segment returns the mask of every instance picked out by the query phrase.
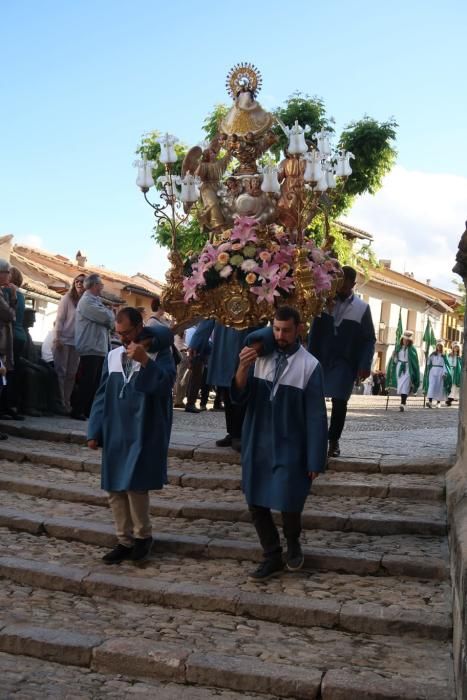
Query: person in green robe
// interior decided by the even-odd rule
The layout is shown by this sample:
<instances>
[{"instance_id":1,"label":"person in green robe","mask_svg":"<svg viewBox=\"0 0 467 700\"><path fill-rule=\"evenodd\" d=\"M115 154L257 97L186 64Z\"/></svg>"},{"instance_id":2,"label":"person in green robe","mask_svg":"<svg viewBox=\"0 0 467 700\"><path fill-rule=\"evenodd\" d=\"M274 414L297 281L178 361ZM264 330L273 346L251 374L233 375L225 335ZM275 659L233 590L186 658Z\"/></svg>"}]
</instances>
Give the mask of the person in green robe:
<instances>
[{"instance_id":1,"label":"person in green robe","mask_svg":"<svg viewBox=\"0 0 467 700\"><path fill-rule=\"evenodd\" d=\"M426 407L433 408L433 401L437 401L436 405L439 409L441 401L446 400L450 393L452 384L452 379L451 366L444 351L444 345L443 341L439 340L436 345L435 351L428 357L427 365L425 369L423 384L423 390L428 399Z\"/></svg>"},{"instance_id":2,"label":"person in green robe","mask_svg":"<svg viewBox=\"0 0 467 700\"><path fill-rule=\"evenodd\" d=\"M387 368L387 381L389 386L397 389L397 394L401 396L400 411L404 413L409 393L417 393L420 383L420 371L418 355L416 349L413 345L413 331L406 330L401 337L400 341L390 359Z\"/></svg>"},{"instance_id":3,"label":"person in green robe","mask_svg":"<svg viewBox=\"0 0 467 700\"><path fill-rule=\"evenodd\" d=\"M463 361L460 355L460 346L458 342L452 342L451 352L448 357L448 360L451 367L452 379L452 384L450 392L445 404L449 406L455 401L459 400Z\"/></svg>"}]
</instances>

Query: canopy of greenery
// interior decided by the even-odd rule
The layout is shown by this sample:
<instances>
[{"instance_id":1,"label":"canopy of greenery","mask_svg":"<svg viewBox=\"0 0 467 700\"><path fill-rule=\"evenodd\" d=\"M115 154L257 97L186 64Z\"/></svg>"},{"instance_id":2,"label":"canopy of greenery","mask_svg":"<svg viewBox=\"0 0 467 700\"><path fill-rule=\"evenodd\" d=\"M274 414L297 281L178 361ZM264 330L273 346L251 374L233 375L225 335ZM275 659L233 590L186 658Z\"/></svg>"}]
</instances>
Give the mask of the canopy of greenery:
<instances>
[{"instance_id":1,"label":"canopy of greenery","mask_svg":"<svg viewBox=\"0 0 467 700\"><path fill-rule=\"evenodd\" d=\"M393 118L381 123L367 115L359 120L351 122L335 140L337 146L353 153L355 158L352 162L353 174L326 199L326 213L328 220L333 221L349 210L357 196L367 193L373 194L381 187L383 179L393 166L397 155L394 146L397 124ZM307 124L311 127L306 137L313 142L313 134L324 128L334 133L333 120L327 116L324 103L321 99L296 92L288 98L283 106L272 111L285 125L292 126L296 119L302 127ZM195 206L188 221L179 228L178 239L179 249L183 255L199 251L207 240L209 235L199 225ZM342 263L374 263L376 259L367 245L356 254L350 243L337 228L333 226L334 249ZM217 104L206 118L203 127L207 139L212 140L218 133L220 122L229 109L225 104ZM155 131L143 137L137 151L141 155L147 154L148 159L157 160L160 152L160 146L157 141L162 133ZM274 128L278 140L266 155L265 161L278 163L288 139L277 124ZM324 239L325 220L322 214L314 219L308 233L319 243ZM162 247L170 244L171 237L167 224L161 224L154 230L154 238ZM173 171L180 173L182 161L188 149L184 144L177 144L176 151L178 158ZM164 173L164 167L159 164L154 172L155 179Z\"/></svg>"}]
</instances>

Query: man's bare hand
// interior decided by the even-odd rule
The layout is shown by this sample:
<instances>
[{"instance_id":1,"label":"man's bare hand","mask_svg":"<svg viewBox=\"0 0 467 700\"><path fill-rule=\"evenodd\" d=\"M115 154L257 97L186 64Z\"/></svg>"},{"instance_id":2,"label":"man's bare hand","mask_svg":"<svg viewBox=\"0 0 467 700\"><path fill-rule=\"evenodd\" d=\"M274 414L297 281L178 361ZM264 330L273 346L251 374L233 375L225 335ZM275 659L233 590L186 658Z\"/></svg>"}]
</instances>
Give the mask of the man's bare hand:
<instances>
[{"instance_id":1,"label":"man's bare hand","mask_svg":"<svg viewBox=\"0 0 467 700\"><path fill-rule=\"evenodd\" d=\"M91 439L87 441L87 445L89 449L96 450L98 449L98 444L97 440L93 439Z\"/></svg>"},{"instance_id":2,"label":"man's bare hand","mask_svg":"<svg viewBox=\"0 0 467 700\"><path fill-rule=\"evenodd\" d=\"M144 367L145 367L149 359L149 357L146 351L142 345L132 342L131 342L126 349L126 353L129 358L138 362Z\"/></svg>"},{"instance_id":3,"label":"man's bare hand","mask_svg":"<svg viewBox=\"0 0 467 700\"><path fill-rule=\"evenodd\" d=\"M257 350L253 347L244 347L241 351L239 355L239 368L243 369L247 369L255 362L258 357Z\"/></svg>"},{"instance_id":4,"label":"man's bare hand","mask_svg":"<svg viewBox=\"0 0 467 700\"><path fill-rule=\"evenodd\" d=\"M309 477L312 482L317 478L320 476L320 472L312 472L308 474Z\"/></svg>"}]
</instances>

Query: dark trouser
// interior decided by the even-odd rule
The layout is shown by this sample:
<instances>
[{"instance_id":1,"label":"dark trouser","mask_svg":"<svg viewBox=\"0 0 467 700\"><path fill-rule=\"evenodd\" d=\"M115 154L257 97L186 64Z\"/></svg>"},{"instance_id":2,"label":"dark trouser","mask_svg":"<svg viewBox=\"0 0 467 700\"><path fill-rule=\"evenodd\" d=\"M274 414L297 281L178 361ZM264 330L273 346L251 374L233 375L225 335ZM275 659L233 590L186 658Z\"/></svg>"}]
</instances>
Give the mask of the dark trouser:
<instances>
[{"instance_id":1,"label":"dark trouser","mask_svg":"<svg viewBox=\"0 0 467 700\"><path fill-rule=\"evenodd\" d=\"M76 398L73 407L73 413L79 415L83 414L88 417L90 413L95 394L99 385L104 361L104 356L85 355L80 357L80 362L79 383L76 394Z\"/></svg>"},{"instance_id":2,"label":"dark trouser","mask_svg":"<svg viewBox=\"0 0 467 700\"><path fill-rule=\"evenodd\" d=\"M200 406L206 406L209 398L210 387L207 383L207 364L204 367L200 392Z\"/></svg>"},{"instance_id":3,"label":"dark trouser","mask_svg":"<svg viewBox=\"0 0 467 700\"><path fill-rule=\"evenodd\" d=\"M406 405L407 399L407 394L401 394L401 405Z\"/></svg>"},{"instance_id":4,"label":"dark trouser","mask_svg":"<svg viewBox=\"0 0 467 700\"><path fill-rule=\"evenodd\" d=\"M195 358L193 358L191 362L191 371L187 389L187 406L195 406L196 401L197 401L202 382L203 371L204 367L203 363Z\"/></svg>"},{"instance_id":5,"label":"dark trouser","mask_svg":"<svg viewBox=\"0 0 467 700\"><path fill-rule=\"evenodd\" d=\"M26 341L15 339L13 341L13 350L14 370L7 372L7 383L2 392L1 397L1 410L6 411L13 408L17 409L19 405L19 395L20 391L19 380L19 373L20 359L22 355Z\"/></svg>"},{"instance_id":6,"label":"dark trouser","mask_svg":"<svg viewBox=\"0 0 467 700\"><path fill-rule=\"evenodd\" d=\"M228 434L235 439L240 439L241 437L242 428L247 406L244 403L243 405L233 404L230 395L230 391L229 387L223 387L223 398L225 410L226 429Z\"/></svg>"},{"instance_id":7,"label":"dark trouser","mask_svg":"<svg viewBox=\"0 0 467 700\"><path fill-rule=\"evenodd\" d=\"M271 510L268 508L252 505L249 508L254 526L258 535L264 554L264 558L273 558L281 553L280 536L272 517ZM288 543L290 543L298 541L301 533L301 512L281 512L284 536Z\"/></svg>"},{"instance_id":8,"label":"dark trouser","mask_svg":"<svg viewBox=\"0 0 467 700\"><path fill-rule=\"evenodd\" d=\"M346 417L348 400L332 398L332 408L328 436L329 441L335 442L339 440L343 431Z\"/></svg>"}]
</instances>

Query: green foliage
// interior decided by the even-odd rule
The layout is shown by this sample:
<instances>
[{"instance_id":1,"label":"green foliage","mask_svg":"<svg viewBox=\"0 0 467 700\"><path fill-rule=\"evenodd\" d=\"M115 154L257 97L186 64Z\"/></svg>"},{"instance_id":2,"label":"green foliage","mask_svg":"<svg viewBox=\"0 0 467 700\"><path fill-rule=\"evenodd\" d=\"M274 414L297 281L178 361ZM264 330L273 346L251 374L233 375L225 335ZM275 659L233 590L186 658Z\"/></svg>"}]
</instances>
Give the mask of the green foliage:
<instances>
[{"instance_id":1,"label":"green foliage","mask_svg":"<svg viewBox=\"0 0 467 700\"><path fill-rule=\"evenodd\" d=\"M467 291L465 286L463 282L460 282L456 279L452 279L452 284L456 287L458 295L462 297L462 301L454 308L454 311L460 315L465 315L466 311L466 303Z\"/></svg>"},{"instance_id":2,"label":"green foliage","mask_svg":"<svg viewBox=\"0 0 467 700\"><path fill-rule=\"evenodd\" d=\"M207 139L210 141L215 138L219 131L219 127L222 120L225 117L229 110L228 106L222 103L218 103L208 115L205 120L203 124L203 130L205 131Z\"/></svg>"},{"instance_id":3,"label":"green foliage","mask_svg":"<svg viewBox=\"0 0 467 700\"><path fill-rule=\"evenodd\" d=\"M195 212L185 223L181 224L177 230L177 240L178 248L183 258L187 257L200 251L208 240L208 234L202 231ZM152 237L161 247L170 247L172 238L171 228L168 222L164 221L155 227Z\"/></svg>"},{"instance_id":4,"label":"green foliage","mask_svg":"<svg viewBox=\"0 0 467 700\"><path fill-rule=\"evenodd\" d=\"M366 192L373 194L381 187L384 176L388 174L395 162L397 153L392 144L396 137L396 130L397 124L394 119L381 123L365 115L363 119L353 122L346 127L341 135L339 145L346 150L352 152L356 159L351 161L353 171L345 186L345 193L349 195L360 195Z\"/></svg>"}]
</instances>

